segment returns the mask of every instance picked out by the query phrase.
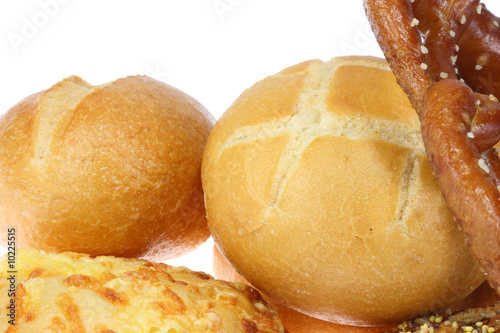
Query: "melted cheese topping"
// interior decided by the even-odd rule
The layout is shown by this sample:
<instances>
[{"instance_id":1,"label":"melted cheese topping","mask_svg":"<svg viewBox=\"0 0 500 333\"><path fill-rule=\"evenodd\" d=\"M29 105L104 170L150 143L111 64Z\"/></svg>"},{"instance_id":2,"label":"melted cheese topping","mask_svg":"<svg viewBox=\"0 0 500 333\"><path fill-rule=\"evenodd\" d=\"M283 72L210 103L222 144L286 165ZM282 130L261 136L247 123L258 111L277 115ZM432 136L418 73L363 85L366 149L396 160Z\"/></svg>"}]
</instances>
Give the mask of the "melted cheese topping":
<instances>
[{"instance_id":1,"label":"melted cheese topping","mask_svg":"<svg viewBox=\"0 0 500 333\"><path fill-rule=\"evenodd\" d=\"M247 285L216 280L203 272L195 272L183 267L176 267L142 260L107 257L91 258L85 255L73 253L51 254L31 249L22 249L17 252L16 268L15 311L15 326L8 323L11 318L6 307L12 300L8 297L10 286L7 271L1 272L0 302L5 305L0 314L0 331L5 332L8 328L14 332L126 332L143 333L162 332L168 333L189 332L283 332L284 328L276 313L262 299L259 293ZM7 267L7 258L3 258L1 267Z\"/></svg>"}]
</instances>

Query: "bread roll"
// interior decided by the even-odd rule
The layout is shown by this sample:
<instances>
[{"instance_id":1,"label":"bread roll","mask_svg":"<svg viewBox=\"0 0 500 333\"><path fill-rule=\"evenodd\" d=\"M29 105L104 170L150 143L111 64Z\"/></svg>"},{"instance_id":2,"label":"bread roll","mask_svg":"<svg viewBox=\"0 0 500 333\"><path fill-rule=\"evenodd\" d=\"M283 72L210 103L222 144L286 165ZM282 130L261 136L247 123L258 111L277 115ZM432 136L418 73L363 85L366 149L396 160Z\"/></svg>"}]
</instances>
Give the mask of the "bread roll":
<instances>
[{"instance_id":1,"label":"bread roll","mask_svg":"<svg viewBox=\"0 0 500 333\"><path fill-rule=\"evenodd\" d=\"M311 317L282 305L274 301L265 295L261 296L277 311L288 333L379 333L388 330L392 330L398 332L397 326L356 326L346 325L325 321ZM465 298L446 309L446 312L451 313L472 308L484 308L493 306L500 298L486 280L481 285ZM214 277L228 281L249 284L249 282L236 272L229 262L221 255L216 246L214 246L213 257L213 265ZM431 317L435 318L440 315L434 313L426 317L428 322L433 321L434 325L439 324ZM478 314L476 310L469 310L469 312ZM406 325L410 322L412 318L407 318ZM477 319L473 324L478 321Z\"/></svg>"},{"instance_id":2,"label":"bread roll","mask_svg":"<svg viewBox=\"0 0 500 333\"><path fill-rule=\"evenodd\" d=\"M369 326L365 327L344 325L326 321L311 317L282 305L274 301L263 294L263 298L277 311L288 333L379 333L386 329L393 328L390 326ZM231 282L237 282L249 285L249 282L236 272L229 262L221 255L216 246L214 246L213 257L213 271L216 278Z\"/></svg>"},{"instance_id":3,"label":"bread roll","mask_svg":"<svg viewBox=\"0 0 500 333\"><path fill-rule=\"evenodd\" d=\"M53 252L73 251L98 255L112 255L160 260L179 256L193 249L205 241L209 235L205 214L200 174L202 153L214 120L205 108L191 97L173 87L145 76L128 77L100 86L94 86L72 75L47 90L27 97L0 118L0 228L16 227L20 246L31 247Z\"/></svg>"},{"instance_id":4,"label":"bread roll","mask_svg":"<svg viewBox=\"0 0 500 333\"><path fill-rule=\"evenodd\" d=\"M224 257L228 259L240 274L259 290L285 306L319 319L357 326L386 325L398 323L411 317L445 308L463 298L484 281L484 276L468 251L465 240L446 205L428 164L420 134L418 118L384 60L370 57L339 57L327 62L311 60L286 69L257 83L242 94L216 123L209 137L203 158L202 175L208 221L214 240Z\"/></svg>"},{"instance_id":5,"label":"bread roll","mask_svg":"<svg viewBox=\"0 0 500 333\"><path fill-rule=\"evenodd\" d=\"M135 259L130 259L102 256L93 259L86 255L74 253L48 254L41 251L26 248L19 251L15 264L17 271L14 282L4 270L0 271L0 302L5 305L14 304L14 311L3 309L0 313L0 332L10 332L15 327L19 333L26 332L129 332L140 333L163 332L225 332L229 333L270 332L284 332L283 326L275 311L269 307L256 290L240 283L231 283L214 279L205 273L192 271L183 267L177 267ZM16 285L13 297L9 297L9 290L14 288L11 282ZM2 267L7 267L7 256L1 261ZM9 320L14 320L15 326L10 325Z\"/></svg>"}]
</instances>

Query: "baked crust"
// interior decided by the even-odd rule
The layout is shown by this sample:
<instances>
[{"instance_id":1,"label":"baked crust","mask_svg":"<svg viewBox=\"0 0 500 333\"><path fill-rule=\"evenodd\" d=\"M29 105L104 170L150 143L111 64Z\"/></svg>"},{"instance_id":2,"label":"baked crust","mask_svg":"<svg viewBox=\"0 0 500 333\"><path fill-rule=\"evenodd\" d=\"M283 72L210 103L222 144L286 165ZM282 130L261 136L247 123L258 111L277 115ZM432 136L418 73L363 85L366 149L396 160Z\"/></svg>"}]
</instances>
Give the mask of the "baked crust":
<instances>
[{"instance_id":1,"label":"baked crust","mask_svg":"<svg viewBox=\"0 0 500 333\"><path fill-rule=\"evenodd\" d=\"M0 272L0 303L5 305L0 313L0 332L107 332L133 332L137 333L164 332L240 332L244 333L263 332L284 332L283 326L276 312L268 306L256 290L242 283L231 283L216 279L204 273L192 271L183 267L175 267L164 264L135 259L128 259L105 256L96 257L75 253L50 254L27 248L18 251L15 263L17 270L15 277L15 297L9 299L10 273ZM8 317L11 299L15 305L15 318ZM1 262L2 267L7 267L7 256ZM13 319L16 325L11 325L7 322Z\"/></svg>"},{"instance_id":2,"label":"baked crust","mask_svg":"<svg viewBox=\"0 0 500 333\"><path fill-rule=\"evenodd\" d=\"M500 330L500 302L496 302L493 306L481 308L473 308L455 312L451 312L449 309L440 313L423 317L416 318L410 321L406 321L396 327L383 331L387 333L391 332L396 333L456 333L492 333Z\"/></svg>"},{"instance_id":3,"label":"baked crust","mask_svg":"<svg viewBox=\"0 0 500 333\"><path fill-rule=\"evenodd\" d=\"M124 257L139 257L157 261L180 256L202 244L210 235L206 220L200 173L202 153L214 120L208 111L195 99L172 86L146 76L132 76L94 87L75 75L59 82L47 90L28 97L13 107L0 118L0 225L5 228L18 227L17 242L22 247L31 247L51 252L73 251L94 255L112 255Z\"/></svg>"},{"instance_id":4,"label":"baked crust","mask_svg":"<svg viewBox=\"0 0 500 333\"><path fill-rule=\"evenodd\" d=\"M496 318L491 317L493 309L498 314L500 314L500 303L496 303L500 298L486 281L467 297L459 302L454 304L441 314L441 318L436 321L437 315L422 317L416 321L420 323L428 323L427 329L416 324L415 321L408 321L397 327L393 325L381 326L357 326L343 325L314 318L284 306L263 295L264 299L277 311L284 325L289 333L378 333L382 332L389 333L405 333L404 327L407 333L409 331L423 333L434 333L430 330L446 330L446 332L451 329L458 331L460 327L465 328L469 322L471 326L475 326L479 331L474 333L491 333L499 327L488 326L495 322ZM226 259L221 255L216 246L214 246L213 253L213 264L214 276L229 281L250 284L240 275L236 271ZM479 320L485 325L478 328L476 324ZM489 318L488 321L478 317L481 314ZM454 313L453 317L447 318L451 313ZM450 323L446 322L446 320L450 320ZM452 323L457 320L457 324ZM451 328L446 326L451 324ZM460 331L460 333L465 333L465 331ZM474 308L466 311L463 309L469 309Z\"/></svg>"},{"instance_id":5,"label":"baked crust","mask_svg":"<svg viewBox=\"0 0 500 333\"><path fill-rule=\"evenodd\" d=\"M264 79L245 91L219 119L210 134L204 153L202 175L209 226L218 248L242 276L260 291L288 307L316 318L348 325L367 326L391 325L416 316L441 310L467 296L484 281L484 276L468 250L464 237L449 211L426 158L417 115L383 59L368 57L338 57L326 62L312 60L291 67Z\"/></svg>"}]
</instances>

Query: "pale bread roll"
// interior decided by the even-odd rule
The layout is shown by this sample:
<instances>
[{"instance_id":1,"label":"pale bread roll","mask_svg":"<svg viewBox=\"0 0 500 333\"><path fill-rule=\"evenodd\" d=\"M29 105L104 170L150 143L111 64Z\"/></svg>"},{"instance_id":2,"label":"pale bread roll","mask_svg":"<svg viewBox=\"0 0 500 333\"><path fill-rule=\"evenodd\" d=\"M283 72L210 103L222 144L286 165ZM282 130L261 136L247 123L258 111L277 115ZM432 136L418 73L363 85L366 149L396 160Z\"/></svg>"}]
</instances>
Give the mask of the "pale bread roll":
<instances>
[{"instance_id":1,"label":"pale bread roll","mask_svg":"<svg viewBox=\"0 0 500 333\"><path fill-rule=\"evenodd\" d=\"M411 317L445 308L468 295L484 281L484 276L468 251L464 238L449 211L429 167L421 138L418 118L384 60L370 57L340 57L327 62L311 60L286 69L257 83L242 94L217 122L211 133L204 153L202 175L209 226L217 246L240 274L259 290L288 307L316 318L351 325L384 325L398 323Z\"/></svg>"},{"instance_id":2,"label":"pale bread roll","mask_svg":"<svg viewBox=\"0 0 500 333\"><path fill-rule=\"evenodd\" d=\"M19 246L32 247L52 252L73 251L99 255L112 255L160 260L179 256L194 249L208 238L209 232L206 221L200 174L202 153L214 119L204 107L190 96L169 85L145 76L132 76L99 86L94 86L72 75L47 90L27 97L0 118L0 228L17 227Z\"/></svg>"},{"instance_id":3,"label":"pale bread roll","mask_svg":"<svg viewBox=\"0 0 500 333\"><path fill-rule=\"evenodd\" d=\"M6 305L0 313L0 332L11 332L15 327L15 332L66 332L93 333L132 332L137 333L170 332L211 332L240 333L259 332L284 332L284 328L276 312L268 306L256 290L240 283L231 283L213 278L205 273L192 271L186 268L140 260L103 256L92 258L87 255L72 253L48 254L41 251L26 248L19 250L15 261L16 275L14 296L10 299L8 292L11 288L8 274L5 269L0 272L0 303ZM15 311L13 317L7 306L14 300ZM8 267L6 255L1 261L2 267ZM14 320L15 326L10 324L8 320Z\"/></svg>"},{"instance_id":4,"label":"pale bread roll","mask_svg":"<svg viewBox=\"0 0 500 333\"><path fill-rule=\"evenodd\" d=\"M263 298L277 311L288 333L379 333L386 329L393 328L389 326L375 326L365 327L344 325L326 321L311 317L282 305L274 301L263 294ZM250 285L248 281L242 277L220 253L215 245L213 255L213 272L215 277L226 281L244 283Z\"/></svg>"},{"instance_id":5,"label":"pale bread roll","mask_svg":"<svg viewBox=\"0 0 500 333\"><path fill-rule=\"evenodd\" d=\"M277 311L288 333L379 333L388 330L398 331L397 326L358 326L344 325L326 321L311 317L282 305L274 301L263 294L263 298ZM464 299L454 304L444 312L453 313L472 308L484 308L493 306L500 298L486 280L480 286ZM244 283L249 285L249 282L236 272L229 262L221 255L216 246L214 246L213 255L213 271L216 278L222 279L227 281ZM427 320L435 325L440 324L444 324L445 319L437 323L436 319L440 314L429 314ZM414 318L407 318L406 325ZM462 326L469 325L470 323L462 324ZM480 320L477 320L471 324L474 324ZM433 325L429 324L429 327Z\"/></svg>"}]
</instances>

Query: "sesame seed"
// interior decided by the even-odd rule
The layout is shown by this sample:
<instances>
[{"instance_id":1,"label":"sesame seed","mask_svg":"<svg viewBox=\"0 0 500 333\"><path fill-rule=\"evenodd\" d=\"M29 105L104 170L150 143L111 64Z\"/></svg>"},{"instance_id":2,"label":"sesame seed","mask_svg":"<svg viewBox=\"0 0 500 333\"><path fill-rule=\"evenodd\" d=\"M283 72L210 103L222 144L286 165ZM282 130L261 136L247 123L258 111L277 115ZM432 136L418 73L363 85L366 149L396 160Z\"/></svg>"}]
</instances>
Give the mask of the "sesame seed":
<instances>
[{"instance_id":1,"label":"sesame seed","mask_svg":"<svg viewBox=\"0 0 500 333\"><path fill-rule=\"evenodd\" d=\"M468 132L467 135L469 138L473 139L474 138L474 134L472 132Z\"/></svg>"},{"instance_id":2,"label":"sesame seed","mask_svg":"<svg viewBox=\"0 0 500 333\"><path fill-rule=\"evenodd\" d=\"M462 15L460 22L461 24L465 24L466 23L466 19L465 15Z\"/></svg>"},{"instance_id":3,"label":"sesame seed","mask_svg":"<svg viewBox=\"0 0 500 333\"><path fill-rule=\"evenodd\" d=\"M477 64L475 67L475 70L479 71L480 70L483 68L481 65Z\"/></svg>"},{"instance_id":4,"label":"sesame seed","mask_svg":"<svg viewBox=\"0 0 500 333\"><path fill-rule=\"evenodd\" d=\"M456 35L456 33L452 30L450 30L449 33L451 37L455 37Z\"/></svg>"},{"instance_id":5,"label":"sesame seed","mask_svg":"<svg viewBox=\"0 0 500 333\"><path fill-rule=\"evenodd\" d=\"M483 322L479 321L475 323L475 326L479 327L483 326Z\"/></svg>"},{"instance_id":6,"label":"sesame seed","mask_svg":"<svg viewBox=\"0 0 500 333\"><path fill-rule=\"evenodd\" d=\"M420 46L421 51L423 54L427 54L428 53L428 49L423 45Z\"/></svg>"},{"instance_id":7,"label":"sesame seed","mask_svg":"<svg viewBox=\"0 0 500 333\"><path fill-rule=\"evenodd\" d=\"M482 66L486 65L488 62L489 55L487 54L484 54L480 55L477 59L476 64Z\"/></svg>"},{"instance_id":8,"label":"sesame seed","mask_svg":"<svg viewBox=\"0 0 500 333\"><path fill-rule=\"evenodd\" d=\"M432 323L435 322L435 318L436 319L434 315L432 315L429 317L429 321Z\"/></svg>"},{"instance_id":9,"label":"sesame seed","mask_svg":"<svg viewBox=\"0 0 500 333\"><path fill-rule=\"evenodd\" d=\"M464 331L468 332L472 332L473 331L473 327L471 326L465 326L463 327Z\"/></svg>"},{"instance_id":10,"label":"sesame seed","mask_svg":"<svg viewBox=\"0 0 500 333\"><path fill-rule=\"evenodd\" d=\"M494 327L489 327L488 330L488 332L494 332L494 330L492 331L489 330ZM497 185L497 188L500 192L500 185Z\"/></svg>"},{"instance_id":11,"label":"sesame seed","mask_svg":"<svg viewBox=\"0 0 500 333\"><path fill-rule=\"evenodd\" d=\"M498 99L492 94L489 95L489 100L494 102L498 102Z\"/></svg>"},{"instance_id":12,"label":"sesame seed","mask_svg":"<svg viewBox=\"0 0 500 333\"><path fill-rule=\"evenodd\" d=\"M459 52L459 47L456 43L455 45L455 48L456 52Z\"/></svg>"},{"instance_id":13,"label":"sesame seed","mask_svg":"<svg viewBox=\"0 0 500 333\"><path fill-rule=\"evenodd\" d=\"M424 324L420 326L421 331L422 329L426 329L430 327L426 324Z\"/></svg>"},{"instance_id":14,"label":"sesame seed","mask_svg":"<svg viewBox=\"0 0 500 333\"><path fill-rule=\"evenodd\" d=\"M414 27L418 25L419 24L419 20L415 18L413 18L413 20L411 22L411 27Z\"/></svg>"},{"instance_id":15,"label":"sesame seed","mask_svg":"<svg viewBox=\"0 0 500 333\"><path fill-rule=\"evenodd\" d=\"M476 104L478 107L481 103L481 101L480 100L476 100Z\"/></svg>"},{"instance_id":16,"label":"sesame seed","mask_svg":"<svg viewBox=\"0 0 500 333\"><path fill-rule=\"evenodd\" d=\"M448 320L447 320L442 324L447 325L451 325L451 322Z\"/></svg>"},{"instance_id":17,"label":"sesame seed","mask_svg":"<svg viewBox=\"0 0 500 333\"><path fill-rule=\"evenodd\" d=\"M465 80L462 78L458 79L463 83L465 83Z\"/></svg>"},{"instance_id":18,"label":"sesame seed","mask_svg":"<svg viewBox=\"0 0 500 333\"><path fill-rule=\"evenodd\" d=\"M428 67L426 63L423 63L420 65L421 69L426 70Z\"/></svg>"},{"instance_id":19,"label":"sesame seed","mask_svg":"<svg viewBox=\"0 0 500 333\"><path fill-rule=\"evenodd\" d=\"M444 79L448 77L448 73L444 72L441 72L440 75L441 78Z\"/></svg>"},{"instance_id":20,"label":"sesame seed","mask_svg":"<svg viewBox=\"0 0 500 333\"><path fill-rule=\"evenodd\" d=\"M499 27L500 25L498 21L494 20L493 23L496 27Z\"/></svg>"},{"instance_id":21,"label":"sesame seed","mask_svg":"<svg viewBox=\"0 0 500 333\"><path fill-rule=\"evenodd\" d=\"M455 320L452 324L452 328L453 327L457 329L459 328L459 326L457 322Z\"/></svg>"},{"instance_id":22,"label":"sesame seed","mask_svg":"<svg viewBox=\"0 0 500 333\"><path fill-rule=\"evenodd\" d=\"M489 327L488 330L489 333L491 333L495 332L495 328L493 327Z\"/></svg>"},{"instance_id":23,"label":"sesame seed","mask_svg":"<svg viewBox=\"0 0 500 333\"><path fill-rule=\"evenodd\" d=\"M477 14L481 14L482 10L482 4L479 4L476 9L477 13Z\"/></svg>"},{"instance_id":24,"label":"sesame seed","mask_svg":"<svg viewBox=\"0 0 500 333\"><path fill-rule=\"evenodd\" d=\"M487 173L489 173L489 169L484 160L482 158L478 160L478 163L479 167Z\"/></svg>"},{"instance_id":25,"label":"sesame seed","mask_svg":"<svg viewBox=\"0 0 500 333\"><path fill-rule=\"evenodd\" d=\"M451 60L452 64L455 64L457 60L458 56L459 55L453 55L455 56L451 56Z\"/></svg>"},{"instance_id":26,"label":"sesame seed","mask_svg":"<svg viewBox=\"0 0 500 333\"><path fill-rule=\"evenodd\" d=\"M458 68L455 68L455 73L458 74L459 73Z\"/></svg>"}]
</instances>

